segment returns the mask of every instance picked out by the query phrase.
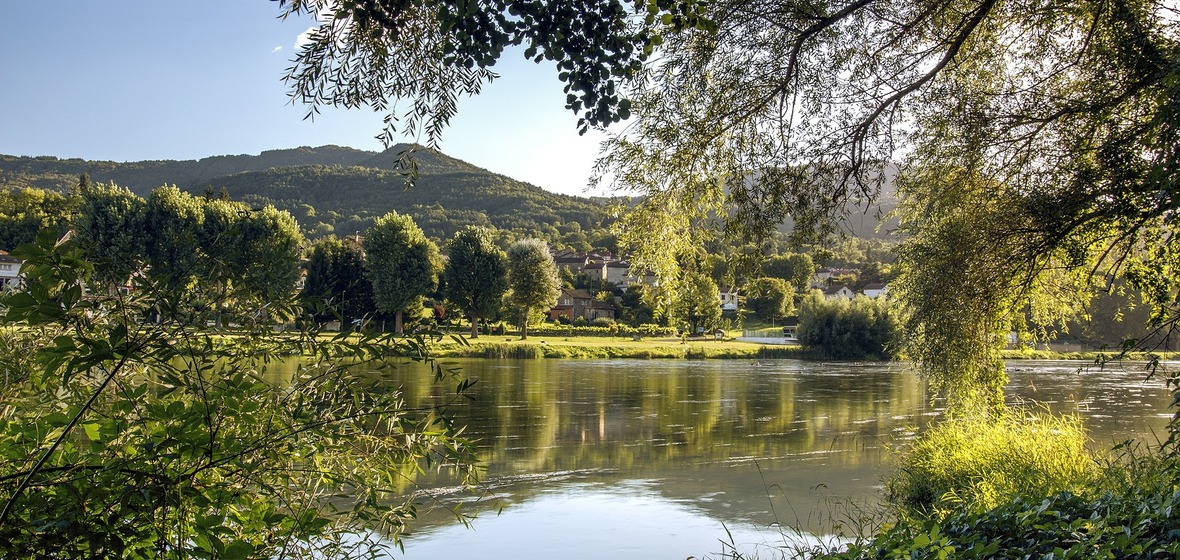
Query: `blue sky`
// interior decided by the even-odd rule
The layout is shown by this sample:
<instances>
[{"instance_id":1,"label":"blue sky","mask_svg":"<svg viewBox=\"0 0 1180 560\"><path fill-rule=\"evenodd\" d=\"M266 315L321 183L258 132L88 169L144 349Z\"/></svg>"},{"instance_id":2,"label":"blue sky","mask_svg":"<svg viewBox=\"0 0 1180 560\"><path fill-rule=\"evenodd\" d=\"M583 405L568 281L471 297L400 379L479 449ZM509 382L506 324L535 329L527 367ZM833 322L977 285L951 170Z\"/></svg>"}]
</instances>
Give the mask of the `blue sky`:
<instances>
[{"instance_id":1,"label":"blue sky","mask_svg":"<svg viewBox=\"0 0 1180 560\"><path fill-rule=\"evenodd\" d=\"M213 155L256 154L264 150L331 144L376 151L384 148L374 137L381 131L383 115L367 110L326 110L313 121L304 121L306 107L290 105L281 76L290 63L299 34L313 25L312 19L278 20L278 4L269 0L203 0L199 2L112 0L40 0L6 5L6 30L0 37L0 153L12 155L72 157L97 160L197 159ZM576 116L562 107L564 96L551 66L531 63L518 55L506 57L495 69L503 76L476 98L465 100L442 141L442 151L490 170L558 192L586 195L585 187L601 136L576 134Z\"/></svg>"}]
</instances>

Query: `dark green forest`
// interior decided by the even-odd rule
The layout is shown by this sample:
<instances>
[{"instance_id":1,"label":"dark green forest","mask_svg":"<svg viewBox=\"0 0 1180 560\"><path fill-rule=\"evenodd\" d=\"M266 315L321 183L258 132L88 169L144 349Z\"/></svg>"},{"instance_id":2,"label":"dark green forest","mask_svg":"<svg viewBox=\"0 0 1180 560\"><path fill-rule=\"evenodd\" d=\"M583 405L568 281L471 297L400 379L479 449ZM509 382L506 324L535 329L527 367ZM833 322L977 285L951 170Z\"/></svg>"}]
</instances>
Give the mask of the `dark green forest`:
<instances>
[{"instance_id":1,"label":"dark green forest","mask_svg":"<svg viewBox=\"0 0 1180 560\"><path fill-rule=\"evenodd\" d=\"M0 187L8 190L32 187L66 194L84 173L97 183L113 182L143 197L162 185L174 185L189 193L223 196L259 207L270 204L295 216L307 237L316 238L331 234L347 236L366 229L374 218L393 210L412 216L428 236L445 240L465 225L481 225L544 238L555 244L578 249L611 248L612 242L605 229L608 224L604 201L551 193L536 186L493 173L427 148L402 144L378 153L334 146L266 151L259 155L214 156L198 160L119 162L0 155ZM405 161L411 161L417 170L416 184L409 189Z\"/></svg>"}]
</instances>

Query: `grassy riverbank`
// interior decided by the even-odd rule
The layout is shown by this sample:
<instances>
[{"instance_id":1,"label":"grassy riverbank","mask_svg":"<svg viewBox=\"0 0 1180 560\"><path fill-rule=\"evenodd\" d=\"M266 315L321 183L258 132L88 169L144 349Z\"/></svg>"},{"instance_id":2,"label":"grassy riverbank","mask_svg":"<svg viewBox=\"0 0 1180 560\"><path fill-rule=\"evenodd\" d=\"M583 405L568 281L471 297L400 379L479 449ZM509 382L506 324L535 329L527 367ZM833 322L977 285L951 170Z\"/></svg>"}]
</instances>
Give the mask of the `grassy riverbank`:
<instances>
[{"instance_id":1,"label":"grassy riverbank","mask_svg":"<svg viewBox=\"0 0 1180 560\"><path fill-rule=\"evenodd\" d=\"M467 346L447 339L432 348L442 357L594 359L623 358L642 359L741 359L802 358L807 357L798 345L772 345L728 339L720 340L707 339L651 338L633 339L598 337L537 337L521 341L517 336L484 336L469 340Z\"/></svg>"},{"instance_id":2,"label":"grassy riverbank","mask_svg":"<svg viewBox=\"0 0 1180 560\"><path fill-rule=\"evenodd\" d=\"M730 359L748 360L769 359L828 359L821 355L807 350L796 344L772 344L734 339L690 338L686 340L676 337L644 337L559 335L555 336L538 335L522 341L516 334L486 335L466 340L465 344L447 336L430 344L430 352L437 357L454 357L508 359ZM1006 360L1069 360L1095 362L1119 358L1119 353L1095 351L1067 352L1022 349L1005 351L1003 355ZM1180 360L1180 351L1156 354L1162 360ZM1142 352L1122 355L1121 359L1144 360L1149 357ZM323 340L337 336L324 334Z\"/></svg>"}]
</instances>

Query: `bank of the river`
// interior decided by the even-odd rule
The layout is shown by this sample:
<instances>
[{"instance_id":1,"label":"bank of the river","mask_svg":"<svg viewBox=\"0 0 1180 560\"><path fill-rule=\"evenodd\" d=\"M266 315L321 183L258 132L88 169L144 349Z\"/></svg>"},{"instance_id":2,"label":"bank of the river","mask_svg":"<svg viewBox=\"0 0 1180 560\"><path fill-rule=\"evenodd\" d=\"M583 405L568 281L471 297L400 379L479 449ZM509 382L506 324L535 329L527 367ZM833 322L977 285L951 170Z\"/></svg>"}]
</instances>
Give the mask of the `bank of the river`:
<instances>
[{"instance_id":1,"label":"bank of the river","mask_svg":"<svg viewBox=\"0 0 1180 560\"><path fill-rule=\"evenodd\" d=\"M517 334L487 335L465 340L465 344L447 336L431 344L431 354L437 357L459 358L528 359L728 359L747 360L772 359L809 359L824 360L824 356L806 350L797 344L777 344L728 338L719 339L705 338L647 337L638 338L570 335L550 336L533 336L522 341ZM1120 356L1118 352L1085 351L1067 352L1044 350L1004 350L1003 357L1007 360L1075 360L1095 362L1105 359L1145 360L1149 357L1144 353L1131 353ZM1161 360L1180 360L1180 352L1156 353ZM333 338L324 334L324 341Z\"/></svg>"},{"instance_id":2,"label":"bank of the river","mask_svg":"<svg viewBox=\"0 0 1180 560\"><path fill-rule=\"evenodd\" d=\"M638 340L625 338L564 336L560 337L531 337L527 340L520 340L518 336L483 336L467 341L468 346L446 339L434 348L440 357L596 359L621 358L646 359L739 359L804 358L806 353L797 345L775 345L729 339L716 339L642 338Z\"/></svg>"}]
</instances>

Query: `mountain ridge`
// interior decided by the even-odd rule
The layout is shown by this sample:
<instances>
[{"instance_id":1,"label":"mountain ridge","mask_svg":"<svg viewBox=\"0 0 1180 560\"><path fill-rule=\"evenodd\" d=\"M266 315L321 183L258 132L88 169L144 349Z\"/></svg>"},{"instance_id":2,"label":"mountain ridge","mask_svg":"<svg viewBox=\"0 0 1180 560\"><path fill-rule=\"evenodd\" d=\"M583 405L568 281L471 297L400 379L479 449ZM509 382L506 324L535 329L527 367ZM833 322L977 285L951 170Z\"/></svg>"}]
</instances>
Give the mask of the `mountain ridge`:
<instances>
[{"instance_id":1,"label":"mountain ridge","mask_svg":"<svg viewBox=\"0 0 1180 560\"><path fill-rule=\"evenodd\" d=\"M555 225L575 221L589 229L601 227L606 219L604 201L550 192L538 186L500 175L432 149L414 144L398 144L379 153L334 145L268 150L256 155L223 155L191 160L154 160L122 162L0 155L0 187L33 187L63 192L76 184L80 175L87 174L93 182L113 182L145 197L162 185L174 185L190 193L220 196L220 192L255 206L269 204L292 213L311 238L339 231L346 235L366 228L375 218L392 210L411 215L432 237L447 238L465 224L556 234ZM413 161L418 174L414 188L405 188L408 175L403 155Z\"/></svg>"}]
</instances>

